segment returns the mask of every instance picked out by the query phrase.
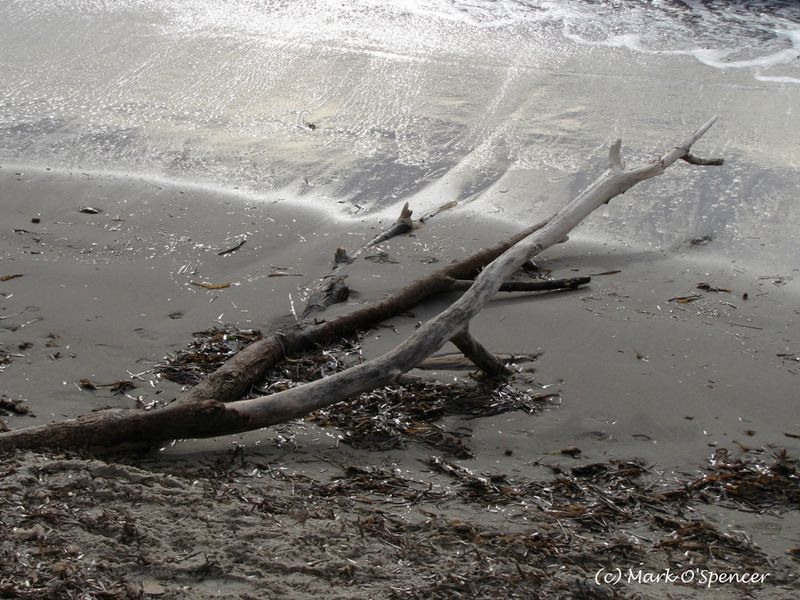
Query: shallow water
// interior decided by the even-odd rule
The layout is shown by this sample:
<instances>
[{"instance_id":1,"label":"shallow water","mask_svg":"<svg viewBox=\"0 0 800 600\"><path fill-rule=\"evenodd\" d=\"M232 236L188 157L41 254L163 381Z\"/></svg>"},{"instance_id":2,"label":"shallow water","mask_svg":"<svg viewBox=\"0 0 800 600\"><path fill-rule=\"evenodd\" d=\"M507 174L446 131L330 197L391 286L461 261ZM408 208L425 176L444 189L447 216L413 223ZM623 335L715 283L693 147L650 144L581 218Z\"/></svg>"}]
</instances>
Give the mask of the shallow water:
<instances>
[{"instance_id":1,"label":"shallow water","mask_svg":"<svg viewBox=\"0 0 800 600\"><path fill-rule=\"evenodd\" d=\"M409 200L419 214L452 199L503 219L529 221L562 205L603 169L608 141L623 137L629 161L649 160L717 112L721 120L698 146L698 153L726 157L725 168L681 168L624 196L582 228L583 235L669 248L711 234L718 254L751 259L789 269L798 267L791 242L800 230L800 208L797 203L800 117L800 8L794 2L632 2L473 0L428 2L357 0L353 2L254 0L109 0L4 2L0 12L0 162L132 172L275 194L356 217Z\"/></svg>"}]
</instances>

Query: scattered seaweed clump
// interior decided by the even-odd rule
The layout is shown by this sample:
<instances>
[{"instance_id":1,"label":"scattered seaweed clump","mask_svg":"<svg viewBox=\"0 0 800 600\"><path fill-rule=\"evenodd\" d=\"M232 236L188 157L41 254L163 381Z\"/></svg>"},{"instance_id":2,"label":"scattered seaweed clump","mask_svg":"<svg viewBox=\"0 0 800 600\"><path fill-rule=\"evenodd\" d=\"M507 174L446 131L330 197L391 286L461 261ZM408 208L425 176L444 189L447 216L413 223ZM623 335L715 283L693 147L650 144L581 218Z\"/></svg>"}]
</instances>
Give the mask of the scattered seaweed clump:
<instances>
[{"instance_id":1,"label":"scattered seaweed clump","mask_svg":"<svg viewBox=\"0 0 800 600\"><path fill-rule=\"evenodd\" d=\"M357 449L380 451L404 448L411 440L459 458L468 458L474 456L465 441L466 433L448 431L440 422L444 417L457 416L468 418L486 417L516 410L533 413L558 394L518 386L514 380L481 380L459 379L449 383L411 378L406 383L372 390L353 399L324 408L308 416L307 420L324 427L337 427L342 433L341 441ZM239 330L231 325L194 333L194 341L186 348L167 359L155 369L163 378L182 384L193 385L245 345L261 338L261 333L254 330ZM360 338L340 340L324 348L295 357L287 357L268 372L263 382L252 389L252 395L272 394L322 378L362 362Z\"/></svg>"},{"instance_id":2,"label":"scattered seaweed clump","mask_svg":"<svg viewBox=\"0 0 800 600\"><path fill-rule=\"evenodd\" d=\"M183 385L195 385L206 375L214 371L230 358L247 345L262 338L262 333L258 330L245 330L236 328L232 326L210 328L206 330L192 333L194 338L188 347L167 358L155 368L155 372L165 379Z\"/></svg>"},{"instance_id":3,"label":"scattered seaweed clump","mask_svg":"<svg viewBox=\"0 0 800 600\"><path fill-rule=\"evenodd\" d=\"M239 446L207 466L156 461L147 467L75 456L17 453L0 459L0 523L9 534L0 538L0 598L98 598L120 600L148 597L208 599L224 594L241 598L308 596L357 599L558 598L645 600L702 593L707 588L687 583L649 585L628 581L610 583L596 580L597 573L618 568L657 574L669 569L676 573L769 573L766 584L716 587L719 597L743 598L769 591L787 598L797 589L796 554L789 548L784 556L762 550L747 536L724 524L728 519L701 515L708 500L699 494L753 479L755 473L770 473L764 497L755 504L752 495L731 497L731 507L751 512L756 504L767 518L779 519L775 512L795 510L796 461L781 451L769 458L751 455L711 461L702 476L670 483L671 495L658 472L636 461L596 462L570 469L553 468L551 478L513 478L497 473L479 473L437 456L425 461L428 471L343 464L329 477L294 471L303 461L277 470L270 455L251 454ZM725 476L712 483L708 476Z\"/></svg>"},{"instance_id":4,"label":"scattered seaweed clump","mask_svg":"<svg viewBox=\"0 0 800 600\"><path fill-rule=\"evenodd\" d=\"M4 394L0 394L0 415L6 416L13 415L22 416L20 415L34 416L29 406L24 400L18 399L11 399Z\"/></svg>"},{"instance_id":5,"label":"scattered seaweed clump","mask_svg":"<svg viewBox=\"0 0 800 600\"><path fill-rule=\"evenodd\" d=\"M354 400L336 404L314 413L307 418L318 425L338 427L343 433L343 441L358 449L379 450L402 448L411 440L460 458L469 458L474 455L465 443L466 433L447 431L439 421L446 416L461 416L471 418L494 415L513 410L536 411L553 395L518 390L508 383L491 381L473 383L462 381L445 384L433 381L415 380L403 385L380 388L361 395Z\"/></svg>"},{"instance_id":6,"label":"scattered seaweed clump","mask_svg":"<svg viewBox=\"0 0 800 600\"><path fill-rule=\"evenodd\" d=\"M303 578L303 585L334 590L342 597L385 597L399 600L474 598L655 598L692 592L690 586L600 585L593 576L604 569L633 568L657 574L663 570L770 573L770 586L796 587L795 565L800 549L787 547L781 557L758 546L749 536L728 526L720 509L757 513L765 519L780 519L782 513L797 510L800 498L797 460L784 451L744 450L736 455L718 448L696 475L666 481L655 467L638 460L583 460L580 450L572 447L528 463L533 468L547 467L552 475L535 477L518 469L507 475L497 469L482 473L459 462L474 456L465 427L449 431L450 417L460 417L459 422L515 410L536 412L553 396L527 387L522 375L503 380L486 380L464 377L447 382L409 378L403 384L381 388L315 412L305 419L319 426L338 428L341 440L356 449L392 451L413 443L435 452L417 467L401 470L396 463L367 466L322 459L339 469L323 477L253 465L241 447L231 454L229 462L179 476L195 479L192 489L211 502L224 504L244 535L240 543L220 533L215 560L231 573L256 573L253 585L264 586L273 574ZM360 339L349 339L276 365L252 394L270 394L324 377L362 361ZM177 355L166 371L188 382L211 370L238 346L256 338L218 329L200 333L190 349ZM242 550L250 535L269 548L255 553ZM270 528L269 543L247 528ZM269 484L259 486L252 473L269 473ZM177 571L159 581L166 587L181 576ZM744 586L736 590L744 597L756 588ZM304 427L297 422L285 425L288 429ZM557 461L572 456L568 467ZM285 595L287 588L269 588Z\"/></svg>"},{"instance_id":7,"label":"scattered seaweed clump","mask_svg":"<svg viewBox=\"0 0 800 600\"><path fill-rule=\"evenodd\" d=\"M0 416L35 416L26 402L20 399L11 399L4 394L0 394ZM0 418L0 432L8 431L9 429L6 421Z\"/></svg>"},{"instance_id":8,"label":"scattered seaweed clump","mask_svg":"<svg viewBox=\"0 0 800 600\"><path fill-rule=\"evenodd\" d=\"M797 459L790 457L784 448L774 452L770 461L766 462L759 457L749 456L733 458L727 449L719 448L710 459L705 474L690 483L688 493L694 497L709 503L724 504L738 508L761 511L771 509L797 509L800 505L800 477L798 473Z\"/></svg>"},{"instance_id":9,"label":"scattered seaweed clump","mask_svg":"<svg viewBox=\"0 0 800 600\"><path fill-rule=\"evenodd\" d=\"M478 380L460 379L447 383L417 378L410 378L401 385L387 386L364 393L351 400L335 404L312 413L306 419L321 426L338 428L342 433L342 441L358 449L382 451L405 447L411 440L460 458L473 457L465 442L466 433L447 431L439 421L446 416L460 416L468 418L486 417L514 410L521 410L532 413L540 409L547 400L557 396L557 394L517 388L512 382L505 380ZM306 383L345 369L362 360L359 339L343 340L323 350L286 360L270 370L264 383L253 391L262 394L270 394Z\"/></svg>"}]
</instances>

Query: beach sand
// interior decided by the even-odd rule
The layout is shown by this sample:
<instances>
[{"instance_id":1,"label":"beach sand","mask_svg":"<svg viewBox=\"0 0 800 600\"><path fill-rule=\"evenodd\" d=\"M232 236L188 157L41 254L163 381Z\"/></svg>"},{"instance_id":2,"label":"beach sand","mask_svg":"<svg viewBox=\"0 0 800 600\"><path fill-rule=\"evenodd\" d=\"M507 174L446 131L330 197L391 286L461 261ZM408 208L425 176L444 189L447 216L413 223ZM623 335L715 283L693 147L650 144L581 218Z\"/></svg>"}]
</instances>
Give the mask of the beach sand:
<instances>
[{"instance_id":1,"label":"beach sand","mask_svg":"<svg viewBox=\"0 0 800 600\"><path fill-rule=\"evenodd\" d=\"M26 453L3 458L3 524L15 541L0 551L9 570L0 590L17 585L26 565L65 584L55 597L81 597L72 585L115 584L113 597L260 598L280 594L294 598L456 597L454 591L430 586L456 573L475 597L496 597L487 578L515 572L521 598L527 576L549 596L604 598L615 592L653 597L692 597L697 588L682 584L598 586L593 581L603 553L625 537L632 565L656 571L692 558L667 549L638 527L620 528L612 538L600 531L562 532L573 543L557 563L528 565L524 547L515 560L503 559L515 535L550 535L559 528L532 505L490 506L461 501L462 488L424 463L434 452L419 444L384 452L358 451L341 443L338 431L301 422L241 435L174 443L145 456L111 459ZM800 289L795 272L765 272L715 255L713 244L686 244L670 251L624 247L582 237L578 229L569 242L547 251L535 261L555 277L594 276L586 288L560 294L498 296L471 323L474 336L499 353L544 353L533 363L537 384L561 396L534 414L514 412L476 419L447 417L446 428L461 431L476 458L451 461L482 475L520 480L551 481L554 471L600 462L641 460L654 480L676 483L698 477L711 454L725 447L732 457L770 457L780 447L796 457L800 450L800 413L796 410L800 347ZM74 171L49 171L3 165L0 169L2 276L22 275L0 282L0 391L7 399L24 399L34 416L5 416L10 429L60 420L105 407L145 406L177 397L181 387L152 374L154 366L192 341L192 333L223 323L265 331L291 320L292 303L300 310L305 287L328 272L335 247L357 248L381 229L374 217L344 221L280 196L262 198L166 182ZM413 233L384 245L394 262L357 261L350 274L351 299L331 315L375 299L419 275L515 232L516 226L454 209L438 216ZM712 503L686 511L709 520L725 534L750 538L775 576L756 589L759 597L787 597L799 571L787 551L800 545L796 497L789 512L743 511ZM451 300L443 296L366 334L361 344L365 359L386 351ZM353 482L355 466L419 483L419 499L343 489L338 497L325 489L336 479ZM82 378L101 385L131 379L137 387L122 394L80 388ZM704 590L708 597L735 597L753 587L724 585ZM506 545L476 546L489 530L509 537ZM465 522L459 544L433 534ZM577 460L559 452L570 446L581 449ZM231 285L210 291L191 282ZM243 239L247 242L233 253L219 255ZM56 551L36 554L45 540ZM464 558L468 548L484 558ZM720 291L697 289L702 282ZM443 496L426 498L426 488Z\"/></svg>"}]
</instances>

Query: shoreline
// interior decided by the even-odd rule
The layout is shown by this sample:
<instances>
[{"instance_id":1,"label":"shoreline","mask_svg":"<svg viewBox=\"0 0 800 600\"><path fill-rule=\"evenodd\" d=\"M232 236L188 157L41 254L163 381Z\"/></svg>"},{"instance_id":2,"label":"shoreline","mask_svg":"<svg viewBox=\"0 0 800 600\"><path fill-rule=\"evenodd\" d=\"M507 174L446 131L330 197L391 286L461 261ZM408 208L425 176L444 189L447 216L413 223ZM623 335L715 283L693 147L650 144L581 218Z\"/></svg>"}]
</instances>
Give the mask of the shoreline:
<instances>
[{"instance_id":1,"label":"shoreline","mask_svg":"<svg viewBox=\"0 0 800 600\"><path fill-rule=\"evenodd\" d=\"M786 274L766 279L742 266L696 262L689 248L683 256L667 251L643 251L575 239L548 251L535 262L557 276L595 275L588 288L564 294L500 296L474 319L471 331L491 349L503 353L544 353L533 365L538 384L560 391L560 401L534 414L509 413L474 420L449 418L444 425L464 432L476 458L455 462L473 471L525 479L543 478L550 468L638 458L668 479L695 474L709 454L726 447L735 458L748 455L743 446L769 454L773 447L798 455L800 426L793 399L799 373L793 358L800 350L796 281ZM2 210L6 226L0 235L4 274L23 275L0 283L0 349L13 355L0 372L0 394L25 399L37 417L6 417L12 428L69 417L107 406L134 407L177 395L180 387L148 373L167 354L187 346L194 332L225 322L268 331L270 322L290 318L289 294L298 303L304 286L327 272L336 246L356 247L374 235L377 217L367 214L359 227L295 205L225 202L213 191L82 176L66 181L58 175L16 177L5 165L0 171L0 189L7 191ZM388 468L416 480L427 480L430 449L413 445L401 451L366 452L340 445L337 431L302 422L225 438L178 442L145 458L153 468L198 470L242 447L250 461L326 482L340 474L343 463ZM450 212L440 215L410 236L393 239L386 248L395 263L356 262L348 280L355 292L349 303L364 303L431 268L507 235L514 227ZM800 541L800 522L761 515L731 514L711 506L709 516L730 529L743 529L773 557ZM439 297L414 311L414 319L397 317L362 339L364 357L384 352L448 302ZM118 396L105 387L92 392L79 387L82 377L104 384L131 377L138 387ZM449 518L485 519L484 513L450 506L444 513ZM206 290L190 283L194 280L232 284L228 289ZM558 454L566 446L582 450L578 460ZM245 236L248 242L235 252L220 256ZM78 212L88 206L103 211L94 215ZM720 292L698 290L703 281ZM684 304L669 299L698 297Z\"/></svg>"},{"instance_id":2,"label":"shoreline","mask_svg":"<svg viewBox=\"0 0 800 600\"><path fill-rule=\"evenodd\" d=\"M292 305L302 306L303 287L328 272L335 247L357 248L379 225L374 221L360 231L319 211L273 204L223 202L212 192L152 186L150 182L79 178L65 181L56 175L26 182L0 180L11 192L3 210L12 214L2 240L6 269L24 276L2 283L1 342L4 347L31 343L32 347L3 368L3 393L36 401L27 386L44 371L51 399L35 422L80 413L88 400L91 409L115 400L124 406L156 400L153 392L176 394L170 383L159 379L128 397L86 393L77 383L83 377L106 383L149 368L170 352L186 346L193 332L226 322L242 328L268 329L270 323L291 320ZM791 397L796 378L792 356L800 344L800 317L794 307L799 283L789 275L753 273L740 264L726 265L693 259L693 252L645 251L575 240L548 250L535 261L558 277L595 275L589 287L562 295L501 295L475 318L472 329L491 348L504 353L544 352L535 365L544 385L558 386L579 407L566 412L581 423L577 430L608 429L607 423L635 412L624 432L641 426L645 435L670 445L670 456L690 439L694 450L742 433L741 419L755 418L756 406L769 401L770 407L750 429L771 432L771 438L748 435L748 442L779 443L778 428L800 432L800 421L792 411ZM358 260L349 272L354 295L347 303L329 308L331 316L382 295L444 262L506 237L515 227L445 212L410 236L393 239L387 247L393 262L381 264ZM371 357L390 349L420 321L446 305L447 298L435 299L418 308L417 319L392 319L395 334L380 330L364 337L364 354ZM568 434L558 422L564 408L553 411L554 423L539 416L533 425ZM709 435L696 436L699 425L682 417L703 414ZM205 290L195 283L231 283L228 289ZM233 254L218 255L246 237L247 243ZM639 443L636 450L656 459L664 449L650 451ZM78 213L85 204L103 211L95 216ZM670 393L689 396L690 400L670 399ZM710 285L710 291L696 289L701 282ZM39 214L40 225L28 222ZM660 416L651 422L648 410ZM669 411L687 414L670 418Z\"/></svg>"}]
</instances>

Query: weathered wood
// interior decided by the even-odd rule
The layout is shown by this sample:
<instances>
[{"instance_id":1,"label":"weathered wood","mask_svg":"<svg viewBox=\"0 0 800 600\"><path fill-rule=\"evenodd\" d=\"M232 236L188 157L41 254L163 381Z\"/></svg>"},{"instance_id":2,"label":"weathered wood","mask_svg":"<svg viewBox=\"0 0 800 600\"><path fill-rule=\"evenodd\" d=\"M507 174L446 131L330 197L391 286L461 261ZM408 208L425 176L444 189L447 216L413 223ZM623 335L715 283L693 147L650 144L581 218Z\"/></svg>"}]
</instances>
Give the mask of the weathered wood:
<instances>
[{"instance_id":1,"label":"weathered wood","mask_svg":"<svg viewBox=\"0 0 800 600\"><path fill-rule=\"evenodd\" d=\"M687 155L681 157L681 159L690 164L698 166L720 166L724 164L724 159L719 158L705 159L694 155L690 153L685 154Z\"/></svg>"},{"instance_id":2,"label":"weathered wood","mask_svg":"<svg viewBox=\"0 0 800 600\"><path fill-rule=\"evenodd\" d=\"M498 291L503 292L525 292L575 289L590 282L592 278L587 276L574 278L550 280L522 281L512 281L504 282ZM454 280L451 287L451 291L464 291L470 288L474 282L473 280Z\"/></svg>"},{"instance_id":3,"label":"weathered wood","mask_svg":"<svg viewBox=\"0 0 800 600\"><path fill-rule=\"evenodd\" d=\"M301 325L289 330L272 334L248 346L186 393L179 401L192 402L203 399L215 399L225 402L236 400L248 393L251 387L262 380L268 369L287 356L300 353L318 345L324 345L357 331L363 331L391 317L408 311L431 296L451 291L455 280L473 278L485 266L524 237L544 227L546 220L529 227L505 241L492 247L482 249L466 258L448 265L414 281L383 299L344 315L314 324Z\"/></svg>"},{"instance_id":4,"label":"weathered wood","mask_svg":"<svg viewBox=\"0 0 800 600\"><path fill-rule=\"evenodd\" d=\"M458 353L438 354L425 359L422 363L418 364L414 369L429 370L456 370L473 369L476 364L460 352ZM505 364L513 363L528 362L534 361L540 354L495 354L495 356Z\"/></svg>"},{"instance_id":5,"label":"weathered wood","mask_svg":"<svg viewBox=\"0 0 800 600\"><path fill-rule=\"evenodd\" d=\"M497 377L511 374L511 372L496 355L490 352L473 337L469 332L468 328L465 327L455 335L450 340L459 350L487 375L491 377Z\"/></svg>"},{"instance_id":6,"label":"weathered wood","mask_svg":"<svg viewBox=\"0 0 800 600\"><path fill-rule=\"evenodd\" d=\"M471 319L498 290L505 281L528 260L546 248L558 243L587 216L614 197L623 193L638 183L661 174L678 159L688 154L691 147L716 122L716 117L706 123L686 140L649 165L626 170L621 159L621 141L617 140L609 149L610 168L541 228L525 237L498 257L482 271L468 291L441 313L423 325L393 350L375 359L320 380L266 397L240 401L229 404L232 409L248 415L260 426L270 425L301 416L345 398L392 383L401 374L406 372L439 349L457 332L466 327Z\"/></svg>"},{"instance_id":7,"label":"weathered wood","mask_svg":"<svg viewBox=\"0 0 800 600\"><path fill-rule=\"evenodd\" d=\"M346 282L348 274L337 274L335 273L322 278L314 288L310 294L303 312L301 318L305 320L314 313L323 311L333 304L344 302L349 298L350 290Z\"/></svg>"},{"instance_id":8,"label":"weathered wood","mask_svg":"<svg viewBox=\"0 0 800 600\"><path fill-rule=\"evenodd\" d=\"M100 450L124 450L148 448L166 440L215 436L220 430L231 433L252 429L247 415L227 410L226 404L213 400L205 400L193 403L173 403L162 408L152 410L126 409L108 409L88 414L66 421L9 431L9 437L0 437L0 452L15 449L52 448Z\"/></svg>"},{"instance_id":9,"label":"weathered wood","mask_svg":"<svg viewBox=\"0 0 800 600\"><path fill-rule=\"evenodd\" d=\"M412 230L414 226L411 218L413 211L409 209L409 204L407 201L403 206L400 214L395 222L387 229L383 231L368 242L355 254L358 254L366 248L375 246L396 236L404 234Z\"/></svg>"},{"instance_id":10,"label":"weathered wood","mask_svg":"<svg viewBox=\"0 0 800 600\"><path fill-rule=\"evenodd\" d=\"M324 312L329 306L346 301L350 294L350 289L346 282L347 274L342 271L345 265L352 264L357 257L366 249L412 230L414 226L410 216L414 213L409 208L409 203L405 202L397 219L388 229L383 231L361 247L350 257L345 248L337 248L335 252L332 273L319 279L311 289L306 305L301 315L301 319L306 319L316 313Z\"/></svg>"},{"instance_id":11,"label":"weathered wood","mask_svg":"<svg viewBox=\"0 0 800 600\"><path fill-rule=\"evenodd\" d=\"M597 208L641 181L659 175L677 160L687 155L691 147L716 121L711 119L686 140L649 165L626 171L621 158L619 140L609 150L610 168L583 192L543 226L525 235L482 270L471 287L445 310L422 326L389 353L322 379L264 397L225 403L210 393L240 391L245 382L275 355L281 356L299 346L363 328L364 323L381 315L390 316L406 310L410 301L448 288L452 280L471 277L481 252L454 270L445 269L412 284L383 302L317 326L300 329L292 340L288 335L277 334L245 349L178 403L150 411L102 411L77 420L0 434L0 450L36 446L84 447L96 445L148 443L175 438L216 436L272 425L287 421L369 390L395 383L406 373L468 327L470 321L510 277L526 262L544 249L563 240L568 233Z\"/></svg>"}]
</instances>

